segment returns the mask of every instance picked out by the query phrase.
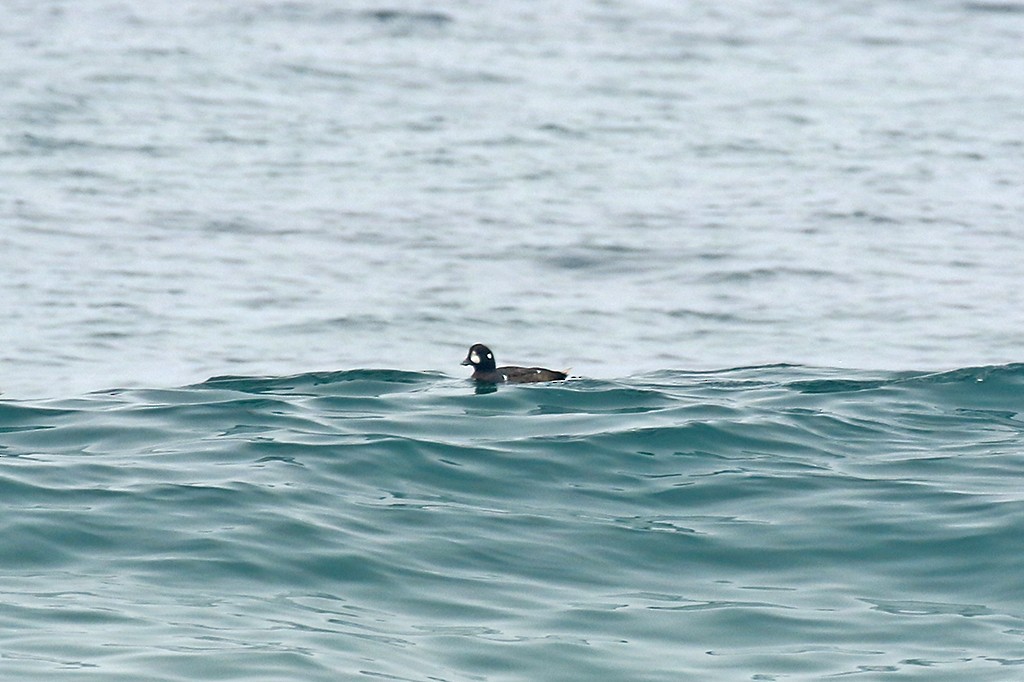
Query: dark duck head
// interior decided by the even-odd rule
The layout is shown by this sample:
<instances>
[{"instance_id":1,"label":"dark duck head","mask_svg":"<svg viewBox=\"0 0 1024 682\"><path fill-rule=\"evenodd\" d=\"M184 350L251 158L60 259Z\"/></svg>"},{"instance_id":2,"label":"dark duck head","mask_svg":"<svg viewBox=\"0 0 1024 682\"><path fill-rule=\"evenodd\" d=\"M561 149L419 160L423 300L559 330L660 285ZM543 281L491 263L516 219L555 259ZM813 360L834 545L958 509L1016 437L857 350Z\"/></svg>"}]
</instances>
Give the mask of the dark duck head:
<instances>
[{"instance_id":1,"label":"dark duck head","mask_svg":"<svg viewBox=\"0 0 1024 682\"><path fill-rule=\"evenodd\" d=\"M494 372L496 369L496 364L493 353L489 348L482 344L474 344L470 348L466 358L462 361L461 365L471 365L474 369L474 375L478 372Z\"/></svg>"}]
</instances>

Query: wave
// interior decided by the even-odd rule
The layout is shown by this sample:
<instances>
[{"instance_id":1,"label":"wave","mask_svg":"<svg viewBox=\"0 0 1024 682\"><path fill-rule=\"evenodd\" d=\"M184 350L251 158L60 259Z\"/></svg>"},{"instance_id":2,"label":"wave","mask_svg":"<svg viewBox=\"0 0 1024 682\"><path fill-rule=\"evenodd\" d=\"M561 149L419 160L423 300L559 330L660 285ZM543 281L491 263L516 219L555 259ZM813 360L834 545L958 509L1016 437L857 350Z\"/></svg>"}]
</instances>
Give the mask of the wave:
<instances>
[{"instance_id":1,"label":"wave","mask_svg":"<svg viewBox=\"0 0 1024 682\"><path fill-rule=\"evenodd\" d=\"M862 452L877 440L956 442L1002 432L1009 438L1018 436L1024 404L1024 364L956 369L948 372L870 372L783 365L744 367L714 371L664 370L616 380L579 378L547 384L479 388L471 380L434 373L371 368L275 377L217 376L199 384L173 389L117 389L69 399L36 402L0 401L0 433L19 434L26 440L62 442L57 430L72 444L91 428L116 434L126 450L182 432L197 438L228 434L244 439L270 433L321 437L382 437L432 439L444 444L511 444L547 438L586 442L593 447L625 448L625 441L642 442L647 450L737 448L741 443L764 452L791 452L801 447L843 455Z\"/></svg>"},{"instance_id":2,"label":"wave","mask_svg":"<svg viewBox=\"0 0 1024 682\"><path fill-rule=\"evenodd\" d=\"M959 675L965 665L996 676L1018 647L1024 619L1019 590L1024 465L1024 366L1016 364L939 372L873 372L778 365L707 371L667 370L614 380L584 378L477 393L471 380L436 373L365 369L271 377L215 377L193 386L108 391L60 400L0 403L0 592L11 628L35 634L4 646L18 679L43 679L71 665L96 666L99 676L189 679L198 650L236 677L278 667L284 677L320 680L380 676L412 680L503 677L512 680L558 677L677 679L680 670L704 670L708 650L719 652L714 668L724 679L781 676L808 680L922 659L935 674ZM76 653L56 660L39 653L58 646L51 626L55 617L76 622ZM956 661L925 652L958 650Z\"/></svg>"}]
</instances>

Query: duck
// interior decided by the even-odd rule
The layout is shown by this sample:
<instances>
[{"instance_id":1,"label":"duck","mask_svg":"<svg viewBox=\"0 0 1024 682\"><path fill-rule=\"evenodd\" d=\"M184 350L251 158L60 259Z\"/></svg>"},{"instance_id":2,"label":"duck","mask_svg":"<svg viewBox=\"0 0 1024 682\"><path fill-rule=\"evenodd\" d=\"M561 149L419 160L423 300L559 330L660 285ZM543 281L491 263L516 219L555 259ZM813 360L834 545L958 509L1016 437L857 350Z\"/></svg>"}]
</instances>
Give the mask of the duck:
<instances>
[{"instance_id":1,"label":"duck","mask_svg":"<svg viewBox=\"0 0 1024 682\"><path fill-rule=\"evenodd\" d=\"M533 383L564 380L568 378L568 370L560 371L537 367L529 367L507 366L497 367L493 352L485 345L478 343L471 346L466 357L461 364L474 367L474 371L471 377L479 382L491 384L504 383Z\"/></svg>"}]
</instances>

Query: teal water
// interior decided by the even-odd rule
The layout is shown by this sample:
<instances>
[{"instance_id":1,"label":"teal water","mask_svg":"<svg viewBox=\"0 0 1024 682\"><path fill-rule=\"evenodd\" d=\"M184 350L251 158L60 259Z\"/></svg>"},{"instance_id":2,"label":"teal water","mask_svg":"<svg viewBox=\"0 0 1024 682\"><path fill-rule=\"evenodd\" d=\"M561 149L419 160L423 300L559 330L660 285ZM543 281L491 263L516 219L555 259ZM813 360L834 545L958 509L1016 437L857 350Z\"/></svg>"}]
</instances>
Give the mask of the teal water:
<instances>
[{"instance_id":1,"label":"teal water","mask_svg":"<svg viewBox=\"0 0 1024 682\"><path fill-rule=\"evenodd\" d=\"M385 7L331 0L6 0L0 17L0 680L427 680L509 682L545 680L1010 680L1024 677L1022 410L1024 67L1024 6L1020 0L685 2L670 0L564 0L560 3L399 0ZM582 380L478 392L456 365L473 342L489 343L501 363L574 368Z\"/></svg>"},{"instance_id":2,"label":"teal water","mask_svg":"<svg viewBox=\"0 0 1024 682\"><path fill-rule=\"evenodd\" d=\"M940 373L855 371L778 364L709 372L659 371L616 380L576 379L561 383L480 391L460 376L391 370L359 370L278 377L221 377L183 388L112 390L70 399L0 402L0 674L11 680L502 680L1005 680L1018 678L1024 665L1024 589L1019 568L1024 545L1024 365L988 366Z\"/></svg>"}]
</instances>

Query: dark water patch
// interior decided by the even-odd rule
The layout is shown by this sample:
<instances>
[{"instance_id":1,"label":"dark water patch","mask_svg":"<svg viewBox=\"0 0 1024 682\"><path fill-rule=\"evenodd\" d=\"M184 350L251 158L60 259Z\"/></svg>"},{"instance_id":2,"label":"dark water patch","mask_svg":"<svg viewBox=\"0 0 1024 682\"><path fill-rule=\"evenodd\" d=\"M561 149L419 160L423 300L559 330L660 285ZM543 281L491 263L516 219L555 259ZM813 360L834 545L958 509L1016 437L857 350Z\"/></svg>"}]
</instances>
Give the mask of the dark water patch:
<instances>
[{"instance_id":1,"label":"dark water patch","mask_svg":"<svg viewBox=\"0 0 1024 682\"><path fill-rule=\"evenodd\" d=\"M704 275L704 279L711 282L732 283L747 283L756 281L761 282L782 279L787 281L798 280L813 280L817 281L830 280L844 281L843 275L832 270L813 268L798 268L781 266L773 268L752 268L741 270L734 270L720 271Z\"/></svg>"},{"instance_id":2,"label":"dark water patch","mask_svg":"<svg viewBox=\"0 0 1024 682\"><path fill-rule=\"evenodd\" d=\"M823 380L801 381L790 383L789 388L803 393L812 394L845 393L882 388L889 382L885 380L861 380L839 379L825 379Z\"/></svg>"},{"instance_id":3,"label":"dark water patch","mask_svg":"<svg viewBox=\"0 0 1024 682\"><path fill-rule=\"evenodd\" d=\"M282 2L278 3L263 3L256 5L234 6L225 10L226 15L233 21L247 24L262 21L278 21L320 24L382 23L387 25L396 24L432 27L444 26L454 21L454 17L446 12L430 10L412 10L400 8L388 8L357 10L349 9L337 9L316 3L298 2Z\"/></svg>"},{"instance_id":4,"label":"dark water patch","mask_svg":"<svg viewBox=\"0 0 1024 682\"><path fill-rule=\"evenodd\" d=\"M677 308L663 311L665 315L674 318L685 320L693 320L703 322L736 323L749 323L753 321L740 315L738 315L734 312L727 312L720 309L706 310L690 308Z\"/></svg>"},{"instance_id":5,"label":"dark water patch","mask_svg":"<svg viewBox=\"0 0 1024 682\"><path fill-rule=\"evenodd\" d=\"M15 402L11 402L0 399L0 433L6 433L25 430L33 430L53 428L56 420L63 416L72 414L71 410L49 407L41 407L27 403L23 404Z\"/></svg>"},{"instance_id":6,"label":"dark water patch","mask_svg":"<svg viewBox=\"0 0 1024 682\"><path fill-rule=\"evenodd\" d=\"M357 82L361 80L359 75L348 69L338 68L329 68L320 65L303 63L285 64L281 67L285 74L304 80L321 81L328 83L333 87Z\"/></svg>"},{"instance_id":7,"label":"dark water patch","mask_svg":"<svg viewBox=\"0 0 1024 682\"><path fill-rule=\"evenodd\" d=\"M543 249L531 254L532 249L525 250L524 255L532 255L548 267L558 270L589 272L607 272L611 273L634 269L637 264L643 262L648 263L653 259L664 258L647 249L634 247L626 244L590 244L578 246L568 246L555 249Z\"/></svg>"},{"instance_id":8,"label":"dark water patch","mask_svg":"<svg viewBox=\"0 0 1024 682\"><path fill-rule=\"evenodd\" d=\"M359 16L375 21L387 24L394 24L398 23L419 25L440 26L447 25L455 20L449 13L437 11L413 11L397 9L379 9L362 11Z\"/></svg>"},{"instance_id":9,"label":"dark water patch","mask_svg":"<svg viewBox=\"0 0 1024 682\"><path fill-rule=\"evenodd\" d=\"M224 389L246 393L295 394L341 396L378 396L392 392L404 392L415 386L423 386L443 375L426 373L381 369L361 369L308 373L286 377L251 377L229 376L214 377L201 385L209 388Z\"/></svg>"},{"instance_id":10,"label":"dark water patch","mask_svg":"<svg viewBox=\"0 0 1024 682\"><path fill-rule=\"evenodd\" d=\"M100 153L137 154L154 158L168 155L171 151L169 147L163 147L151 144L129 144L106 142L98 142L91 138L79 137L62 137L54 135L44 135L33 133L23 133L15 139L23 153L27 155L40 154L49 155L70 153Z\"/></svg>"},{"instance_id":11,"label":"dark water patch","mask_svg":"<svg viewBox=\"0 0 1024 682\"><path fill-rule=\"evenodd\" d=\"M1001 14L1015 14L1024 13L1024 4L1017 2L966 2L963 7L970 12Z\"/></svg>"}]
</instances>

